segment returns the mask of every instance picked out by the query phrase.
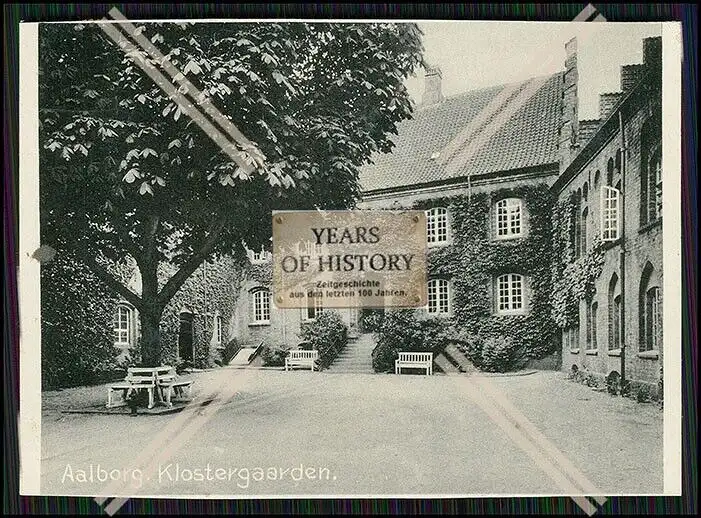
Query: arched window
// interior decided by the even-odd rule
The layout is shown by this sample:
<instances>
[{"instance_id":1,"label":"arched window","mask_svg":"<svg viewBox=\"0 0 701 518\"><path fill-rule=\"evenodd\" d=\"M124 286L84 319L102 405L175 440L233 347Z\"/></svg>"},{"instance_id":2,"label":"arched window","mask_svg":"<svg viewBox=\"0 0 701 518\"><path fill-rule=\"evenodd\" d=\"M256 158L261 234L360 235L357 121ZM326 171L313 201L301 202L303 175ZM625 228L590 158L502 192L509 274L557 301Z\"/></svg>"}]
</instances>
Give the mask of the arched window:
<instances>
[{"instance_id":1,"label":"arched window","mask_svg":"<svg viewBox=\"0 0 701 518\"><path fill-rule=\"evenodd\" d=\"M600 184L600 179L601 175L600 170L596 170L595 174L594 175L594 188L597 189L599 188Z\"/></svg>"},{"instance_id":2,"label":"arched window","mask_svg":"<svg viewBox=\"0 0 701 518\"><path fill-rule=\"evenodd\" d=\"M613 186L614 174L614 162L613 158L609 158L609 159L607 163L607 170L606 185L611 186Z\"/></svg>"},{"instance_id":3,"label":"arched window","mask_svg":"<svg viewBox=\"0 0 701 518\"><path fill-rule=\"evenodd\" d=\"M516 236L520 236L523 232L523 227L522 200L517 198L506 198L497 202L496 207L496 234L498 238L504 238Z\"/></svg>"},{"instance_id":4,"label":"arched window","mask_svg":"<svg viewBox=\"0 0 701 518\"><path fill-rule=\"evenodd\" d=\"M114 341L115 346L124 348L132 346L133 326L134 326L133 317L133 311L131 307L125 304L119 304L115 312L113 321Z\"/></svg>"},{"instance_id":5,"label":"arched window","mask_svg":"<svg viewBox=\"0 0 701 518\"><path fill-rule=\"evenodd\" d=\"M503 314L523 312L525 307L524 294L524 283L523 276L519 274L515 274L511 273L502 275L497 278L496 286L497 290L497 312Z\"/></svg>"},{"instance_id":6,"label":"arched window","mask_svg":"<svg viewBox=\"0 0 701 518\"><path fill-rule=\"evenodd\" d=\"M598 304L595 300L587 304L587 342L586 346L587 350L597 350L598 348L597 324Z\"/></svg>"},{"instance_id":7,"label":"arched window","mask_svg":"<svg viewBox=\"0 0 701 518\"><path fill-rule=\"evenodd\" d=\"M658 111L652 118L645 122L641 131L640 144L640 157L641 182L640 187L641 191L640 198L640 223L643 225L657 221L662 215L662 182L661 139L661 115Z\"/></svg>"},{"instance_id":8,"label":"arched window","mask_svg":"<svg viewBox=\"0 0 701 518\"><path fill-rule=\"evenodd\" d=\"M581 251L580 255L586 254L588 245L588 208L585 206L581 214L581 240L580 247Z\"/></svg>"},{"instance_id":9,"label":"arched window","mask_svg":"<svg viewBox=\"0 0 701 518\"><path fill-rule=\"evenodd\" d=\"M262 324L267 324L270 320L270 291L264 288L258 288L251 292L252 300L252 305L251 309L252 313L251 318L251 323Z\"/></svg>"},{"instance_id":10,"label":"arched window","mask_svg":"<svg viewBox=\"0 0 701 518\"><path fill-rule=\"evenodd\" d=\"M620 287L617 274L613 274L609 284L608 301L608 350L617 350L621 348L621 302Z\"/></svg>"},{"instance_id":11,"label":"arched window","mask_svg":"<svg viewBox=\"0 0 701 518\"><path fill-rule=\"evenodd\" d=\"M647 201L647 222L649 223L658 220L662 215L662 182L661 151L658 145L653 151L646 166L646 175L648 200Z\"/></svg>"},{"instance_id":12,"label":"arched window","mask_svg":"<svg viewBox=\"0 0 701 518\"><path fill-rule=\"evenodd\" d=\"M639 348L641 352L652 351L660 351L662 344L662 301L661 282L655 271L649 262L644 269L641 279L639 301L639 330L640 339Z\"/></svg>"},{"instance_id":13,"label":"arched window","mask_svg":"<svg viewBox=\"0 0 701 518\"><path fill-rule=\"evenodd\" d=\"M442 279L433 279L428 282L428 307L427 312L433 315L450 314L450 284L448 280Z\"/></svg>"},{"instance_id":14,"label":"arched window","mask_svg":"<svg viewBox=\"0 0 701 518\"><path fill-rule=\"evenodd\" d=\"M426 211L427 237L427 244L434 244L447 243L449 239L448 230L448 212L446 208L441 207L437 207Z\"/></svg>"},{"instance_id":15,"label":"arched window","mask_svg":"<svg viewBox=\"0 0 701 518\"><path fill-rule=\"evenodd\" d=\"M581 209L582 211L582 198L581 189L579 189L574 196L574 211L572 215L573 220L572 229L572 248L574 255L575 260L580 256L581 250L582 226Z\"/></svg>"}]
</instances>

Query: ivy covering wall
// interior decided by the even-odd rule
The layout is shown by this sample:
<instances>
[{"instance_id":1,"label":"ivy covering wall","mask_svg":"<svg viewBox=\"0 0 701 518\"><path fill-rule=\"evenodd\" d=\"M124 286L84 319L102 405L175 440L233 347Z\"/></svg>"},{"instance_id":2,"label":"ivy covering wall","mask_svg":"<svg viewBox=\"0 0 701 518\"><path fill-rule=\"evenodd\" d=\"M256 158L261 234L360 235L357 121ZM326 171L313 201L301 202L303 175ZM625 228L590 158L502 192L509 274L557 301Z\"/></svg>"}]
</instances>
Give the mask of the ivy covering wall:
<instances>
[{"instance_id":1,"label":"ivy covering wall","mask_svg":"<svg viewBox=\"0 0 701 518\"><path fill-rule=\"evenodd\" d=\"M599 235L595 234L587 252L575 259L575 246L572 237L576 204L575 194L573 192L568 198L561 200L554 204L553 210L551 275L554 281L552 291L552 318L560 328L566 328L578 324L579 320L579 304L581 300L590 299L594 293L595 283L603 268L604 262L604 247Z\"/></svg>"},{"instance_id":2,"label":"ivy covering wall","mask_svg":"<svg viewBox=\"0 0 701 518\"><path fill-rule=\"evenodd\" d=\"M119 299L79 261L67 253L59 251L53 260L41 266L41 344L42 388L48 389L96 383L112 377L119 366L117 360L119 351L114 345L113 320Z\"/></svg>"},{"instance_id":3,"label":"ivy covering wall","mask_svg":"<svg viewBox=\"0 0 701 518\"><path fill-rule=\"evenodd\" d=\"M429 276L451 279L452 325L462 334L476 335L482 340L490 338L505 338L514 344L514 350L522 351L527 358L540 359L556 351L557 346L554 341L555 325L550 304L551 274L552 197L546 184L502 189L489 192L417 202L412 208L425 210L434 207L448 207L453 244L429 249ZM494 280L503 273L519 273L527 277L527 312L522 315L497 315L494 309ZM506 240L493 239L495 222L494 203L504 197L513 197L522 199L527 217L527 231L523 237ZM479 362L479 355L473 355L473 361Z\"/></svg>"},{"instance_id":4,"label":"ivy covering wall","mask_svg":"<svg viewBox=\"0 0 701 518\"><path fill-rule=\"evenodd\" d=\"M195 271L165 308L160 327L161 335L162 363L173 365L177 362L181 310L190 310L193 314L192 329L193 335L194 353L192 365L196 368L213 368L221 358L221 351L230 340L227 324L231 317L240 289L241 277L241 265L232 258L222 258L215 261L208 262ZM215 326L215 319L218 314L222 319L222 333L221 350L211 346Z\"/></svg>"}]
</instances>

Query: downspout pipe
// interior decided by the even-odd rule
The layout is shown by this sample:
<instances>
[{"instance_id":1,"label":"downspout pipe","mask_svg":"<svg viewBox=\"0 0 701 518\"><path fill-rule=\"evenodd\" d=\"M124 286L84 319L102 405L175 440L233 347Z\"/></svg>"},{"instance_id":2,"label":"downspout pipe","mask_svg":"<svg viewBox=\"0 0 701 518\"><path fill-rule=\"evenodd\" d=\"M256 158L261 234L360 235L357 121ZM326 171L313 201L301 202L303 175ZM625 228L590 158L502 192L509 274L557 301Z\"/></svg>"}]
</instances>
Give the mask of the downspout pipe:
<instances>
[{"instance_id":1,"label":"downspout pipe","mask_svg":"<svg viewBox=\"0 0 701 518\"><path fill-rule=\"evenodd\" d=\"M626 300L625 296L626 292L625 261L625 209L626 205L625 201L626 179L626 154L627 152L622 113L620 109L618 110L621 158L621 177L620 204L619 208L620 214L620 252L619 252L621 291L620 324L620 356L621 390L625 386L626 378L626 331L625 316Z\"/></svg>"}]
</instances>

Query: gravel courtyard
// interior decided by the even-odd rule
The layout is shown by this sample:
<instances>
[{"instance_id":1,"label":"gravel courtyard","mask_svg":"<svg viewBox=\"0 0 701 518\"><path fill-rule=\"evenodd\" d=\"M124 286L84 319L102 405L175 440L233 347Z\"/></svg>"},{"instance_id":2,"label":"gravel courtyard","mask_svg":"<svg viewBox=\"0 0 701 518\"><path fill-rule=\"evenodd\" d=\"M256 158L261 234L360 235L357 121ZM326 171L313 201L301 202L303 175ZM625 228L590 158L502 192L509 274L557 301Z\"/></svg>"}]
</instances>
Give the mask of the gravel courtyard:
<instances>
[{"instance_id":1,"label":"gravel courtyard","mask_svg":"<svg viewBox=\"0 0 701 518\"><path fill-rule=\"evenodd\" d=\"M41 472L42 494L95 496L108 486L110 476L126 481L110 487L109 494L138 495L225 495L243 497L270 495L339 495L376 496L425 495L568 494L488 415L496 405L482 401L463 376L433 376L349 374L222 369L194 374L196 401L222 384L242 387L218 409L218 401L199 406L193 417L187 410L177 414L140 416L61 413L61 409L104 403L104 387L88 387L43 393ZM479 378L509 401L603 494L660 494L663 488L662 413L656 406L610 396L566 380L561 372L540 372L525 376Z\"/></svg>"}]
</instances>

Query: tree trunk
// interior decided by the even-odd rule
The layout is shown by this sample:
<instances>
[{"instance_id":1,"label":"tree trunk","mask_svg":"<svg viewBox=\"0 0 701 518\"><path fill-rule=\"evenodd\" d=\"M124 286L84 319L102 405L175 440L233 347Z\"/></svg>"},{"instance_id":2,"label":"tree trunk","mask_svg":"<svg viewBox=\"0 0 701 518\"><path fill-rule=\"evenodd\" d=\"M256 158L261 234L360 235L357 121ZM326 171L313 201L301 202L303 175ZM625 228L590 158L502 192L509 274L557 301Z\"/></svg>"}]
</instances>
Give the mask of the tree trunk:
<instances>
[{"instance_id":1,"label":"tree trunk","mask_svg":"<svg viewBox=\"0 0 701 518\"><path fill-rule=\"evenodd\" d=\"M159 327L162 311L152 305L145 306L140 313L141 333L141 342L140 346L141 352L142 366L147 367L153 367L160 366L161 362L160 328Z\"/></svg>"},{"instance_id":2,"label":"tree trunk","mask_svg":"<svg viewBox=\"0 0 701 518\"><path fill-rule=\"evenodd\" d=\"M142 304L140 317L141 321L141 353L143 366L148 367L160 366L161 355L160 331L159 326L164 307L160 302L158 295L157 263L154 259L152 252L137 260L141 276L142 284ZM153 244L149 243L147 250L150 250Z\"/></svg>"}]
</instances>

